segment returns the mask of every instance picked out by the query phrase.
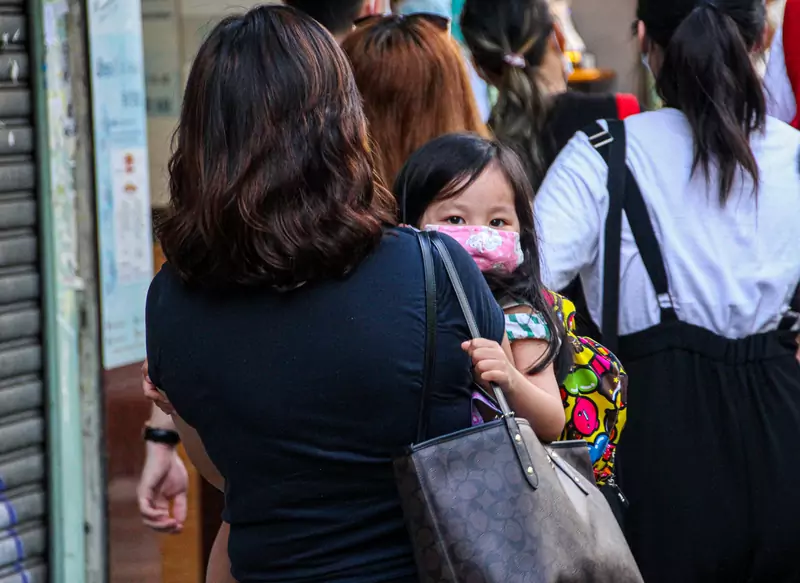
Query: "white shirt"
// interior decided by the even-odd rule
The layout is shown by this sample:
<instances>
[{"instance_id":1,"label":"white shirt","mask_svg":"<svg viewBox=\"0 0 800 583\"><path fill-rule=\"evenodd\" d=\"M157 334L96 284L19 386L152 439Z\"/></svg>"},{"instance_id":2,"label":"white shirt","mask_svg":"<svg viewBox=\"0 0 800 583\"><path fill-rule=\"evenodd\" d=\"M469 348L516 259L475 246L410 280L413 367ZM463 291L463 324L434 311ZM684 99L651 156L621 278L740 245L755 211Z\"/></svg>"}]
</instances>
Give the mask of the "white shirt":
<instances>
[{"instance_id":1,"label":"white shirt","mask_svg":"<svg viewBox=\"0 0 800 583\"><path fill-rule=\"evenodd\" d=\"M769 114L787 123L793 122L797 111L797 105L794 93L788 77L785 61L785 56L782 37L782 31L780 28L774 36L764 80L764 84L767 101L767 110Z\"/></svg>"},{"instance_id":2,"label":"white shirt","mask_svg":"<svg viewBox=\"0 0 800 583\"><path fill-rule=\"evenodd\" d=\"M738 177L726 206L719 205L715 170L707 186L702 170L691 176L693 140L685 115L672 108L634 116L625 121L627 136L627 162L641 190L664 257L673 302L679 319L732 339L775 329L800 279L800 133L774 118L768 118L765 132L751 138L751 145L762 174L758 199L751 194L752 181L748 175ZM535 214L539 228L545 285L553 289L563 289L578 273L582 277L588 306L594 320L600 324L605 221L608 209L607 165L582 132L573 137L551 168L535 200ZM621 251L620 335L641 331L661 321L656 296L632 236L627 219L623 220Z\"/></svg>"},{"instance_id":3,"label":"white shirt","mask_svg":"<svg viewBox=\"0 0 800 583\"><path fill-rule=\"evenodd\" d=\"M464 48L463 52L466 66L479 114L484 122L488 121L492 107L489 96L488 84L479 76L473 64L469 54Z\"/></svg>"}]
</instances>

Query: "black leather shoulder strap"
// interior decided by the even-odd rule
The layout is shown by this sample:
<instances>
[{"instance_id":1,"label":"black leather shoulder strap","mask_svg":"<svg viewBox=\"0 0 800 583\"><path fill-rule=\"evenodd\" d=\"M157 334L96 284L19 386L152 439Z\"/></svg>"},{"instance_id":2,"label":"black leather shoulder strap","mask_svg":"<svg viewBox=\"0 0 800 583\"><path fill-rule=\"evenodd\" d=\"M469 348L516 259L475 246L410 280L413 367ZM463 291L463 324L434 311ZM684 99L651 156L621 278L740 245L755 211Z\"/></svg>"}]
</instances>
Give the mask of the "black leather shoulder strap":
<instances>
[{"instance_id":1,"label":"black leather shoulder strap","mask_svg":"<svg viewBox=\"0 0 800 583\"><path fill-rule=\"evenodd\" d=\"M613 352L617 351L619 342L619 295L621 240L623 211L627 217L633 236L658 299L662 322L678 320L670 297L667 273L660 246L656 238L652 223L639 187L626 162L626 135L624 123L619 120L609 120L607 131L598 122L583 130L590 142L605 160L609 168L607 186L609 197L609 207L605 230L602 321L602 342Z\"/></svg>"},{"instance_id":2,"label":"black leather shoulder strap","mask_svg":"<svg viewBox=\"0 0 800 583\"><path fill-rule=\"evenodd\" d=\"M459 275L446 246L439 237L437 233L431 233L431 240L433 245L437 250L446 270L448 277L468 326L468 328L473 339L481 338L481 334ZM504 415L510 415L511 411L508 405L504 395L499 387L493 386L492 388L498 405Z\"/></svg>"},{"instance_id":3,"label":"black leather shoulder strap","mask_svg":"<svg viewBox=\"0 0 800 583\"><path fill-rule=\"evenodd\" d=\"M620 261L621 249L622 215L625 202L626 187L626 141L624 124L617 120L609 120L606 136L601 143L610 138L609 142L598 147L607 146L608 180L609 206L605 229L604 252L602 322L602 342L612 352L617 352L618 346Z\"/></svg>"},{"instance_id":4,"label":"black leather shoulder strap","mask_svg":"<svg viewBox=\"0 0 800 583\"><path fill-rule=\"evenodd\" d=\"M423 380L418 417L416 443L421 443L426 439L429 420L428 404L434 382L434 376L436 345L437 313L437 292L433 253L429 233L422 232L416 234L421 250L425 284L425 325L426 329L424 362L423 367Z\"/></svg>"},{"instance_id":5,"label":"black leather shoulder strap","mask_svg":"<svg viewBox=\"0 0 800 583\"><path fill-rule=\"evenodd\" d=\"M800 283L793 293L793 295L789 303L789 310L783 314L778 329L781 330L788 330L798 332L800 332Z\"/></svg>"}]
</instances>

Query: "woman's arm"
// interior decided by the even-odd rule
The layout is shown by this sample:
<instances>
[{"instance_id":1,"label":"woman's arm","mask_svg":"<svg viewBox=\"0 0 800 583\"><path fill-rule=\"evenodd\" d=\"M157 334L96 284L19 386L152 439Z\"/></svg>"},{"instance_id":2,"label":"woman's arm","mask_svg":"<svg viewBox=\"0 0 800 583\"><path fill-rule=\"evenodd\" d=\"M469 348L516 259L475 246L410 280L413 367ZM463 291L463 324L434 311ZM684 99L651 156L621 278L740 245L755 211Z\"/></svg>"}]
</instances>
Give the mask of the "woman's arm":
<instances>
[{"instance_id":1,"label":"woman's arm","mask_svg":"<svg viewBox=\"0 0 800 583\"><path fill-rule=\"evenodd\" d=\"M231 574L230 569L231 567L228 552L228 543L230 528L229 523L223 522L218 532L211 550L206 576L206 583L238 583Z\"/></svg>"},{"instance_id":2,"label":"woman's arm","mask_svg":"<svg viewBox=\"0 0 800 583\"><path fill-rule=\"evenodd\" d=\"M179 417L177 413L173 413L172 417L178 431L187 454L192 463L204 479L220 491L224 491L225 481L222 476L208 456L201 440L195 429L190 426Z\"/></svg>"},{"instance_id":3,"label":"woman's arm","mask_svg":"<svg viewBox=\"0 0 800 583\"><path fill-rule=\"evenodd\" d=\"M175 425L170 415L167 414L154 404L153 403L151 410L151 414L149 419L146 423L147 426L152 428L176 431Z\"/></svg>"},{"instance_id":4,"label":"woman's arm","mask_svg":"<svg viewBox=\"0 0 800 583\"><path fill-rule=\"evenodd\" d=\"M224 491L224 479L208 456L200 438L195 429L189 425L178 415L165 393L158 388L149 376L149 361L147 358L142 366L143 386L145 397L152 401L154 405L166 415L170 416L175 428L178 432L187 454L192 462L203 478L220 491Z\"/></svg>"}]
</instances>

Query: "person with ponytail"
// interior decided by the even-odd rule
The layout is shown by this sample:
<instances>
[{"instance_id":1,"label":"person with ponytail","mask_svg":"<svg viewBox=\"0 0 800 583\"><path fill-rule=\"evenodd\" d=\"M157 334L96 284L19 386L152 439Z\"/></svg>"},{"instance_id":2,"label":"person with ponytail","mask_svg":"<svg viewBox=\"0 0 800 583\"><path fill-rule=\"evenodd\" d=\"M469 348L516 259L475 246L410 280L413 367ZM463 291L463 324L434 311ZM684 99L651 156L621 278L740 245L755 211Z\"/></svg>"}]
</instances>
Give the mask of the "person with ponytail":
<instances>
[{"instance_id":1,"label":"person with ponytail","mask_svg":"<svg viewBox=\"0 0 800 583\"><path fill-rule=\"evenodd\" d=\"M764 91L753 64L765 26L764 0L638 0L638 34L644 62L652 69L665 108L620 121L597 122L573 138L549 170L533 206L542 242L543 282L558 290L580 273L593 319L603 331L602 341L624 362L629 376L626 429L617 451L619 482L630 503L624 522L629 542L647 583L786 583L799 581L800 503L797 498L800 466L796 461L796 438L800 420L800 368L795 358L799 312L791 306L800 277L800 132L767 115Z\"/></svg>"},{"instance_id":2,"label":"person with ponytail","mask_svg":"<svg viewBox=\"0 0 800 583\"><path fill-rule=\"evenodd\" d=\"M800 130L800 108L798 104L800 100L800 0L786 0L782 25L776 32L772 45L764 82L767 93L769 114L790 124Z\"/></svg>"},{"instance_id":3,"label":"person with ponytail","mask_svg":"<svg viewBox=\"0 0 800 583\"><path fill-rule=\"evenodd\" d=\"M590 95L568 91L567 81L569 65L561 49L559 40L561 32L556 24L548 0L465 0L461 15L461 31L478 72L488 83L497 89L497 99L488 123L498 139L515 150L525 162L532 185L537 189L549 166L572 136L589 122L605 118L623 118L639 112L639 103L633 95Z\"/></svg>"}]
</instances>

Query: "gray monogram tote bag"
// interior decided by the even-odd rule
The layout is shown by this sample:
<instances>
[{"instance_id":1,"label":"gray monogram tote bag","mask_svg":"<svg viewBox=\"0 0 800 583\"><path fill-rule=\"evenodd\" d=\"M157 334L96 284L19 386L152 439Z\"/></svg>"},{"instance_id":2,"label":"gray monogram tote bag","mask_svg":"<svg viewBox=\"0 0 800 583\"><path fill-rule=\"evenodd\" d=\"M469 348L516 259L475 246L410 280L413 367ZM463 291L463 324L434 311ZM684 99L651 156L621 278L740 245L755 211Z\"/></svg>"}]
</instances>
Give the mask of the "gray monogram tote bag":
<instances>
[{"instance_id":1,"label":"gray monogram tote bag","mask_svg":"<svg viewBox=\"0 0 800 583\"><path fill-rule=\"evenodd\" d=\"M492 389L502 414L494 421L423 442L427 427L428 400L431 392L436 326L434 247L445 267L473 337L480 335L460 280L446 247L435 233L419 233L426 281L426 346L425 369L416 444L395 461L395 476L422 583L642 583L641 575L606 499L589 479L564 460L564 456L540 443L528 422L515 417L498 386Z\"/></svg>"}]
</instances>

